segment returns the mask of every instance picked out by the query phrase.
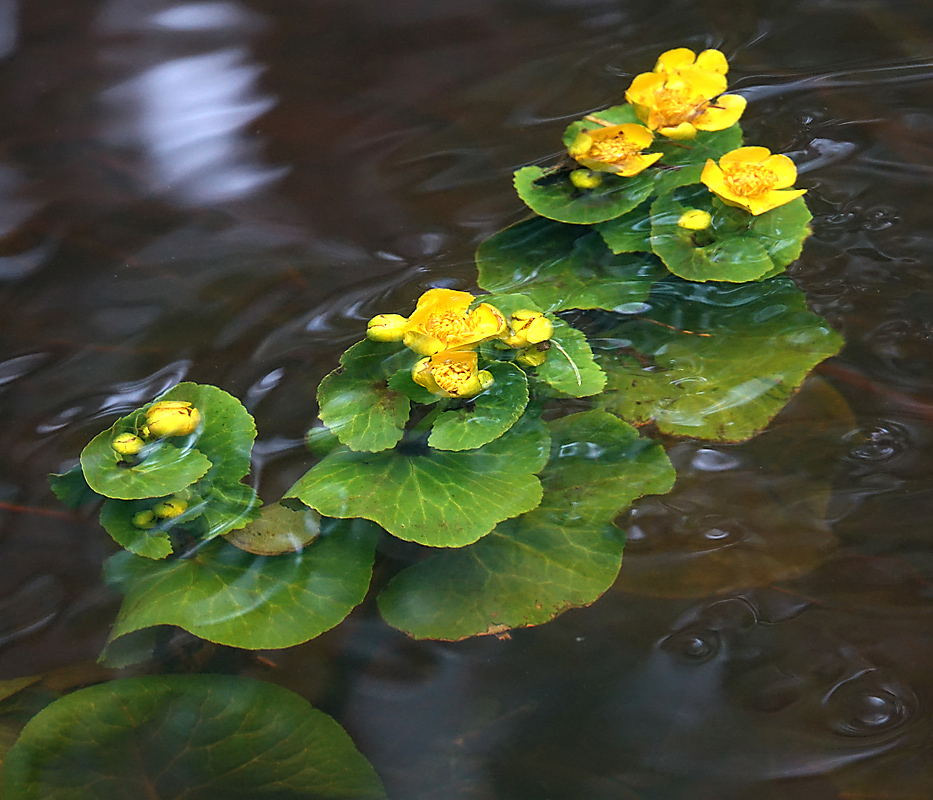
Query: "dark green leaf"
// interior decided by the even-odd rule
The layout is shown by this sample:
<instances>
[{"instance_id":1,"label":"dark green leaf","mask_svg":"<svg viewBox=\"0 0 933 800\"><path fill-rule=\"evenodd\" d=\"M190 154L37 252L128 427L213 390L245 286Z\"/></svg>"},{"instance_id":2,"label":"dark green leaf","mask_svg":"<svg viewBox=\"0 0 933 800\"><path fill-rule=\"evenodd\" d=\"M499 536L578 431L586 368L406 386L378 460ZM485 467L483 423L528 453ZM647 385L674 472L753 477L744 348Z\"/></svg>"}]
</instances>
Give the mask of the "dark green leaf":
<instances>
[{"instance_id":1,"label":"dark green leaf","mask_svg":"<svg viewBox=\"0 0 933 800\"><path fill-rule=\"evenodd\" d=\"M105 581L126 596L111 634L111 640L140 629L157 625L176 625L204 639L226 645L252 649L288 647L311 639L340 622L364 597L370 581L377 530L371 524L360 520L344 521L326 520L322 525L322 535L299 553L268 557L249 554L220 539L204 544L189 556L157 562L121 551L105 564Z\"/></svg>"},{"instance_id":2,"label":"dark green leaf","mask_svg":"<svg viewBox=\"0 0 933 800\"><path fill-rule=\"evenodd\" d=\"M651 233L650 202L645 202L629 213L615 219L593 226L599 233L608 247L616 254L640 252L651 253Z\"/></svg>"},{"instance_id":3,"label":"dark green leaf","mask_svg":"<svg viewBox=\"0 0 933 800\"><path fill-rule=\"evenodd\" d=\"M353 450L375 452L392 447L399 441L410 412L410 402L407 396L389 387L386 381L400 369L411 369L418 357L399 343L376 342L366 339L352 346L340 358L341 367L324 378L318 389L319 413L322 420L346 446Z\"/></svg>"},{"instance_id":4,"label":"dark green leaf","mask_svg":"<svg viewBox=\"0 0 933 800\"><path fill-rule=\"evenodd\" d=\"M596 402L637 425L654 421L663 433L722 441L742 441L762 430L793 394L811 368L840 349L843 341L821 318L807 311L805 295L788 279L776 278L761 282L744 284L696 284L673 279L658 284L650 300L654 309L642 318L624 321L603 341L595 341L600 363L608 374L607 389Z\"/></svg>"},{"instance_id":5,"label":"dark green leaf","mask_svg":"<svg viewBox=\"0 0 933 800\"><path fill-rule=\"evenodd\" d=\"M493 441L507 431L522 415L529 399L528 382L524 372L512 363L496 362L487 367L495 381L491 387L461 408L442 412L434 423L428 441L429 446L436 449L455 451L474 449Z\"/></svg>"},{"instance_id":6,"label":"dark green leaf","mask_svg":"<svg viewBox=\"0 0 933 800\"><path fill-rule=\"evenodd\" d=\"M375 521L397 538L437 547L459 547L473 542L488 533L498 522L530 510L541 502L541 486L535 474L544 466L548 451L548 436L543 423L525 417L498 438L478 449L454 452L433 449L421 442L404 442L394 450L373 454L339 450L318 463L287 492L285 497L296 497L325 516L347 518L361 517Z\"/></svg>"},{"instance_id":7,"label":"dark green leaf","mask_svg":"<svg viewBox=\"0 0 933 800\"><path fill-rule=\"evenodd\" d=\"M242 528L257 518L261 502L253 488L243 483L227 483L216 482L204 487L199 501L194 503L190 507L191 514L198 514L205 530L201 538L208 539Z\"/></svg>"},{"instance_id":8,"label":"dark green leaf","mask_svg":"<svg viewBox=\"0 0 933 800\"><path fill-rule=\"evenodd\" d=\"M500 633L515 627L542 624L568 608L591 604L612 584L620 568L624 536L609 523L615 515L640 495L670 491L675 474L661 446L640 438L634 429L605 412L589 411L549 423L552 434L551 459L542 475L546 496L541 506L528 514L499 524L491 534L469 547L436 555L398 574L378 599L385 620L416 637L454 640L485 633Z\"/></svg>"},{"instance_id":9,"label":"dark green leaf","mask_svg":"<svg viewBox=\"0 0 933 800\"><path fill-rule=\"evenodd\" d=\"M544 219L534 218L508 227L483 242L477 250L478 282L481 287L496 293L520 292L530 296L543 311L555 311L570 309L602 308L622 312L639 307L646 298L652 284L664 276L665 272L654 258L614 254L607 248L599 234L589 227L565 225Z\"/></svg>"},{"instance_id":10,"label":"dark green leaf","mask_svg":"<svg viewBox=\"0 0 933 800\"><path fill-rule=\"evenodd\" d=\"M434 404L441 399L439 395L434 395L430 391L414 381L411 374L411 368L400 370L390 377L388 381L389 388L397 392L401 392L414 402L426 405Z\"/></svg>"},{"instance_id":11,"label":"dark green leaf","mask_svg":"<svg viewBox=\"0 0 933 800\"><path fill-rule=\"evenodd\" d=\"M561 222L586 225L605 221L629 212L651 195L654 188L654 173L648 170L631 177L624 177L609 173L602 173L602 183L594 189L579 190L570 182L569 172L549 173L538 166L529 166L516 171L514 178L514 184L519 197L536 213L543 217Z\"/></svg>"},{"instance_id":12,"label":"dark green leaf","mask_svg":"<svg viewBox=\"0 0 933 800\"><path fill-rule=\"evenodd\" d=\"M42 798L46 800L216 800L220 798L263 800L384 800L385 795L378 778L339 725L296 694L272 684L225 675L133 677L79 690L49 705L27 724L5 761L3 795L7 800Z\"/></svg>"},{"instance_id":13,"label":"dark green leaf","mask_svg":"<svg viewBox=\"0 0 933 800\"><path fill-rule=\"evenodd\" d=\"M101 496L89 488L79 463L66 472L62 474L50 474L48 478L52 490L56 497L72 509L76 509L83 505L99 500Z\"/></svg>"}]
</instances>

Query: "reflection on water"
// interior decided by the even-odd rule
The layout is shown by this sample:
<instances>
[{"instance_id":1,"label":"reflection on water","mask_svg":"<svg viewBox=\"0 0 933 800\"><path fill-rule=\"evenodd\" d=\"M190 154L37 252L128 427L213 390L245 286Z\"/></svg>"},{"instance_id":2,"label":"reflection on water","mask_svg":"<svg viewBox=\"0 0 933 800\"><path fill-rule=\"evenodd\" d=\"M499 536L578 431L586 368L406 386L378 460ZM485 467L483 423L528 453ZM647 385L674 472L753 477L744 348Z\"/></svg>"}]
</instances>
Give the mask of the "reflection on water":
<instances>
[{"instance_id":1,"label":"reflection on water","mask_svg":"<svg viewBox=\"0 0 933 800\"><path fill-rule=\"evenodd\" d=\"M118 605L98 577L111 544L92 516L67 513L51 498L44 475L62 469L108 420L183 379L215 383L246 400L259 425L260 492L274 500L310 466L300 439L314 419L314 389L375 312L406 310L427 286L471 288L475 244L523 213L509 181L515 167L552 157L564 120L620 100L628 80L667 46L721 46L730 56L730 85L749 99L748 138L798 159L814 217L813 234L793 275L811 303L848 341L844 353L819 371L766 433L743 445L667 441L682 478L674 494L642 503L624 520L632 541L621 579L599 603L503 641L412 642L385 626L370 606L319 640L271 655L278 668L249 667L257 677L297 689L344 723L396 797L414 800L599 800L925 798L931 794L931 554L928 527L933 498L929 195L933 37L926 3L871 4L795 0L767 8L733 3L491 0L266 2L137 0L57 4L0 0L0 467L0 635L0 679L96 658ZM384 583L413 556L406 547L384 546L375 581Z\"/></svg>"}]
</instances>

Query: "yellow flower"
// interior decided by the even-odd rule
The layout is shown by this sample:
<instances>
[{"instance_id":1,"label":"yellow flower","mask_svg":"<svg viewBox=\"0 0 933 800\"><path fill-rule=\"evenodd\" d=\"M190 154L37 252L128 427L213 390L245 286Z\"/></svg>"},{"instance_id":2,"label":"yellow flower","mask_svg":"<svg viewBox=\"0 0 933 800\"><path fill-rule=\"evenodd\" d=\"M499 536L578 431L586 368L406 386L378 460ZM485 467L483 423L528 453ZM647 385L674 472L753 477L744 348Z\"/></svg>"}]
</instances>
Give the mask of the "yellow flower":
<instances>
[{"instance_id":1,"label":"yellow flower","mask_svg":"<svg viewBox=\"0 0 933 800\"><path fill-rule=\"evenodd\" d=\"M644 154L643 150L651 145L654 135L642 125L630 123L590 130L580 131L568 150L569 154L579 163L593 171L614 173L626 177L635 176L662 157L660 153Z\"/></svg>"},{"instance_id":2,"label":"yellow flower","mask_svg":"<svg viewBox=\"0 0 933 800\"><path fill-rule=\"evenodd\" d=\"M533 368L541 366L546 360L548 351L540 349L536 345L521 351L514 360L520 365Z\"/></svg>"},{"instance_id":3,"label":"yellow flower","mask_svg":"<svg viewBox=\"0 0 933 800\"><path fill-rule=\"evenodd\" d=\"M372 318L367 325L367 337L372 340L382 342L401 341L408 326L408 319L400 315L394 314L381 314Z\"/></svg>"},{"instance_id":4,"label":"yellow flower","mask_svg":"<svg viewBox=\"0 0 933 800\"><path fill-rule=\"evenodd\" d=\"M146 412L146 426L149 435L160 438L187 435L193 433L197 428L200 422L200 413L189 402L179 401L161 401L152 405Z\"/></svg>"},{"instance_id":5,"label":"yellow flower","mask_svg":"<svg viewBox=\"0 0 933 800\"><path fill-rule=\"evenodd\" d=\"M549 340L553 334L553 323L540 312L526 309L519 309L511 315L509 329L500 337L505 344L516 349L525 349L533 345Z\"/></svg>"},{"instance_id":6,"label":"yellow flower","mask_svg":"<svg viewBox=\"0 0 933 800\"><path fill-rule=\"evenodd\" d=\"M435 394L445 397L468 398L478 395L493 383L493 376L487 371L477 371L478 361L476 353L472 351L451 351L433 355L419 361L412 370L412 378L417 383Z\"/></svg>"},{"instance_id":7,"label":"yellow flower","mask_svg":"<svg viewBox=\"0 0 933 800\"><path fill-rule=\"evenodd\" d=\"M772 155L768 149L763 147L741 147L722 156L718 165L711 159L707 161L700 180L727 205L743 208L755 216L785 204L804 194L806 190L788 190L796 180L796 167L791 159L783 155Z\"/></svg>"},{"instance_id":8,"label":"yellow flower","mask_svg":"<svg viewBox=\"0 0 933 800\"><path fill-rule=\"evenodd\" d=\"M689 209L681 215L677 222L678 226L686 230L697 231L706 230L710 226L712 219L709 213L700 209Z\"/></svg>"},{"instance_id":9,"label":"yellow flower","mask_svg":"<svg viewBox=\"0 0 933 800\"><path fill-rule=\"evenodd\" d=\"M584 190L590 190L598 187L602 182L602 177L598 173L585 169L576 169L571 172L569 176L571 182L577 189Z\"/></svg>"},{"instance_id":10,"label":"yellow flower","mask_svg":"<svg viewBox=\"0 0 933 800\"><path fill-rule=\"evenodd\" d=\"M431 356L445 351L467 349L502 333L506 327L505 318L499 310L484 302L471 311L467 310L475 299L470 293L444 289L431 289L422 295L413 314L409 318L402 340L406 346L423 356Z\"/></svg>"},{"instance_id":11,"label":"yellow flower","mask_svg":"<svg viewBox=\"0 0 933 800\"><path fill-rule=\"evenodd\" d=\"M740 96L722 94L727 86L726 74L728 65L720 50L707 50L697 56L688 48L680 48L665 53L659 58L654 71L636 76L626 93L626 99L634 108L637 116L650 129L670 138L677 139L692 139L698 130L709 131L724 130L739 120L746 106L746 100Z\"/></svg>"},{"instance_id":12,"label":"yellow flower","mask_svg":"<svg viewBox=\"0 0 933 800\"><path fill-rule=\"evenodd\" d=\"M136 527L147 530L156 526L156 517L152 510L145 510L137 513L131 519L132 524Z\"/></svg>"}]
</instances>

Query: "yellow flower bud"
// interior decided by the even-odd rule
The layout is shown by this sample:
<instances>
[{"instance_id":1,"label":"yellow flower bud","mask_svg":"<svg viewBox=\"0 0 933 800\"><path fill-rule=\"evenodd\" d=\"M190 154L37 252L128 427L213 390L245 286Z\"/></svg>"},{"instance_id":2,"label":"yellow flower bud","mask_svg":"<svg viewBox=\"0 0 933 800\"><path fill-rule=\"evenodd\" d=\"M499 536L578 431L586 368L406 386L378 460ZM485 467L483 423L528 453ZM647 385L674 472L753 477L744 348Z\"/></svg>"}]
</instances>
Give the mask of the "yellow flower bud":
<instances>
[{"instance_id":1,"label":"yellow flower bud","mask_svg":"<svg viewBox=\"0 0 933 800\"><path fill-rule=\"evenodd\" d=\"M390 342L401 341L409 323L407 318L397 314L381 314L372 318L367 325L367 338L374 341L383 342Z\"/></svg>"},{"instance_id":2,"label":"yellow flower bud","mask_svg":"<svg viewBox=\"0 0 933 800\"><path fill-rule=\"evenodd\" d=\"M587 169L577 169L570 173L570 180L574 187L581 190L587 190L597 188L602 182L602 177L599 173L593 172Z\"/></svg>"},{"instance_id":3,"label":"yellow flower bud","mask_svg":"<svg viewBox=\"0 0 933 800\"><path fill-rule=\"evenodd\" d=\"M125 432L116 436L112 441L111 446L120 456L132 456L137 454L145 446L145 442L139 437L129 432Z\"/></svg>"},{"instance_id":4,"label":"yellow flower bud","mask_svg":"<svg viewBox=\"0 0 933 800\"><path fill-rule=\"evenodd\" d=\"M150 435L160 438L188 435L194 432L200 423L200 413L189 402L177 401L162 401L154 404L146 412L146 424Z\"/></svg>"},{"instance_id":5,"label":"yellow flower bud","mask_svg":"<svg viewBox=\"0 0 933 800\"><path fill-rule=\"evenodd\" d=\"M698 209L688 209L678 220L678 226L686 230L697 231L706 230L711 224L711 216L708 212Z\"/></svg>"},{"instance_id":6,"label":"yellow flower bud","mask_svg":"<svg viewBox=\"0 0 933 800\"><path fill-rule=\"evenodd\" d=\"M553 323L540 312L525 309L521 309L513 313L510 318L510 324L511 334L501 337L504 342L511 347L522 350L550 339L553 334Z\"/></svg>"},{"instance_id":7,"label":"yellow flower bud","mask_svg":"<svg viewBox=\"0 0 933 800\"><path fill-rule=\"evenodd\" d=\"M156 516L165 519L171 519L179 516L187 510L187 503L176 496L155 505L152 510Z\"/></svg>"},{"instance_id":8,"label":"yellow flower bud","mask_svg":"<svg viewBox=\"0 0 933 800\"><path fill-rule=\"evenodd\" d=\"M137 513L133 516L131 522L135 527L147 530L153 528L156 524L156 517L152 510L145 510Z\"/></svg>"},{"instance_id":9,"label":"yellow flower bud","mask_svg":"<svg viewBox=\"0 0 933 800\"><path fill-rule=\"evenodd\" d=\"M532 368L540 366L546 361L547 355L547 350L541 350L536 347L532 347L523 350L516 356L515 360L519 365Z\"/></svg>"}]
</instances>

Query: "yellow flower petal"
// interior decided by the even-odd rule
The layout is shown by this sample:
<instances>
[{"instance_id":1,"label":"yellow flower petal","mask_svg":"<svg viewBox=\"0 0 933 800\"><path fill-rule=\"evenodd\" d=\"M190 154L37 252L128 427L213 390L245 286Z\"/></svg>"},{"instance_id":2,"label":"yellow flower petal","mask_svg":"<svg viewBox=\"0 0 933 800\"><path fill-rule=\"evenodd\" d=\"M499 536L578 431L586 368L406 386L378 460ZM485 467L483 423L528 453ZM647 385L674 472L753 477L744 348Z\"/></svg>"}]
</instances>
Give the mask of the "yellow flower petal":
<instances>
[{"instance_id":1,"label":"yellow flower petal","mask_svg":"<svg viewBox=\"0 0 933 800\"><path fill-rule=\"evenodd\" d=\"M420 361L415 366L412 372L412 378L417 383L435 394L446 397L467 398L473 397L482 392L492 384L493 380L492 374L486 371L477 372L478 359L476 353L471 351L453 351L440 353Z\"/></svg>"},{"instance_id":2,"label":"yellow flower petal","mask_svg":"<svg viewBox=\"0 0 933 800\"><path fill-rule=\"evenodd\" d=\"M695 126L686 122L684 122L672 127L666 127L658 128L658 132L667 138L678 140L685 140L695 138L697 130Z\"/></svg>"},{"instance_id":3,"label":"yellow flower petal","mask_svg":"<svg viewBox=\"0 0 933 800\"><path fill-rule=\"evenodd\" d=\"M744 146L731 151L723 155L719 161L720 165L725 169L728 164L741 163L761 163L771 156L771 152L768 148L759 146Z\"/></svg>"},{"instance_id":4,"label":"yellow flower petal","mask_svg":"<svg viewBox=\"0 0 933 800\"><path fill-rule=\"evenodd\" d=\"M696 118L693 123L698 130L713 131L723 130L730 127L740 119L746 107L747 102L744 97L737 95L722 95L708 106L705 111Z\"/></svg>"},{"instance_id":5,"label":"yellow flower petal","mask_svg":"<svg viewBox=\"0 0 933 800\"><path fill-rule=\"evenodd\" d=\"M724 75L728 72L728 62L724 55L721 51L714 49L709 49L700 53L697 57L695 63L696 67L718 73Z\"/></svg>"},{"instance_id":6,"label":"yellow flower petal","mask_svg":"<svg viewBox=\"0 0 933 800\"><path fill-rule=\"evenodd\" d=\"M374 341L384 342L401 341L409 323L408 319L400 315L394 314L381 314L372 318L367 325L367 338Z\"/></svg>"},{"instance_id":7,"label":"yellow flower petal","mask_svg":"<svg viewBox=\"0 0 933 800\"><path fill-rule=\"evenodd\" d=\"M430 356L448 350L470 348L487 339L497 336L506 326L505 317L491 305L483 303L472 311L467 311L475 299L470 293L444 289L431 289L419 299L415 312L409 318L401 340L405 345L420 355Z\"/></svg>"},{"instance_id":8,"label":"yellow flower petal","mask_svg":"<svg viewBox=\"0 0 933 800\"><path fill-rule=\"evenodd\" d=\"M793 185L797 177L797 171L796 166L790 158L781 154L775 154L766 159L763 164L767 168L773 172L776 178L775 189L784 189Z\"/></svg>"},{"instance_id":9,"label":"yellow flower petal","mask_svg":"<svg viewBox=\"0 0 933 800\"><path fill-rule=\"evenodd\" d=\"M696 54L691 50L687 48L677 48L662 53L655 65L654 72L661 73L672 72L681 68L693 65L696 59Z\"/></svg>"},{"instance_id":10,"label":"yellow flower petal","mask_svg":"<svg viewBox=\"0 0 933 800\"><path fill-rule=\"evenodd\" d=\"M589 131L587 135L588 147L584 149L582 145L585 141L579 135L568 152L581 164L596 172L608 172L627 177L637 174L659 159L662 154L643 154L639 151L651 145L655 135L643 125L632 123L627 123Z\"/></svg>"}]
</instances>

